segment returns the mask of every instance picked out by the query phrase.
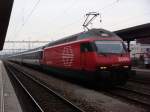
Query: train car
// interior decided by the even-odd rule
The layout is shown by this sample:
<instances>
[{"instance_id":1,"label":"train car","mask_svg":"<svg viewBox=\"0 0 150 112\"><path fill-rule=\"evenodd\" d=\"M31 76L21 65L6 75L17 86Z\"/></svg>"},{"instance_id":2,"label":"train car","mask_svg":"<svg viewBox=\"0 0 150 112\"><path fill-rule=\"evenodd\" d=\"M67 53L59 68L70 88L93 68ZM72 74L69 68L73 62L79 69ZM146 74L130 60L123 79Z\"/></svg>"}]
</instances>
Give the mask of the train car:
<instances>
[{"instance_id":1,"label":"train car","mask_svg":"<svg viewBox=\"0 0 150 112\"><path fill-rule=\"evenodd\" d=\"M24 64L34 66L40 66L41 64L40 60L41 62L42 58L43 52L43 47L44 46L40 47L26 51L15 54L8 57L8 60L10 60L14 62L21 63L19 64Z\"/></svg>"},{"instance_id":2,"label":"train car","mask_svg":"<svg viewBox=\"0 0 150 112\"><path fill-rule=\"evenodd\" d=\"M60 75L65 75L71 77L78 78L78 80L83 80L101 83L107 85L118 85L125 84L131 72L131 60L128 52L125 45L124 44L122 39L115 34L106 30L102 29L92 29L87 31L76 34L50 43L42 47L31 50L25 52L19 53L10 57L10 61L11 60L21 63L28 64L34 66L39 66L44 69L46 69L59 74Z\"/></svg>"},{"instance_id":3,"label":"train car","mask_svg":"<svg viewBox=\"0 0 150 112\"><path fill-rule=\"evenodd\" d=\"M113 33L103 29L91 29L91 30L74 35L54 42L47 45L43 50L43 58L41 62L44 66L52 71L56 72L60 74L66 74L67 76L74 77L79 77L83 79L96 80L99 82L110 84L123 84L126 82L131 71L131 60L128 52L121 38L120 38L116 35Z\"/></svg>"}]
</instances>

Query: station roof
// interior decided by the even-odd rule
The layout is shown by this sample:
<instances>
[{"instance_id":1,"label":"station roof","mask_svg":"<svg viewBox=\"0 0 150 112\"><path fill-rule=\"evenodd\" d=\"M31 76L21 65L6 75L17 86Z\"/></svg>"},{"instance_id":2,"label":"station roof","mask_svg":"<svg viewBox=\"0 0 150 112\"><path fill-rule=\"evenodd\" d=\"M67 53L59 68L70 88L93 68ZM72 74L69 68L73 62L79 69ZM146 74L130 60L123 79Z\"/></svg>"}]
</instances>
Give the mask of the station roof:
<instances>
[{"instance_id":1,"label":"station roof","mask_svg":"<svg viewBox=\"0 0 150 112\"><path fill-rule=\"evenodd\" d=\"M9 22L10 18L10 14L11 14L12 7L14 0L0 0L0 50L4 49L3 48L4 43L6 35Z\"/></svg>"},{"instance_id":2,"label":"station roof","mask_svg":"<svg viewBox=\"0 0 150 112\"><path fill-rule=\"evenodd\" d=\"M150 23L146 23L148 24L139 25L139 26L130 27L125 29L120 29L122 30L115 31L116 34L120 36L123 40L127 41L131 41L135 39L146 38L150 38Z\"/></svg>"}]
</instances>

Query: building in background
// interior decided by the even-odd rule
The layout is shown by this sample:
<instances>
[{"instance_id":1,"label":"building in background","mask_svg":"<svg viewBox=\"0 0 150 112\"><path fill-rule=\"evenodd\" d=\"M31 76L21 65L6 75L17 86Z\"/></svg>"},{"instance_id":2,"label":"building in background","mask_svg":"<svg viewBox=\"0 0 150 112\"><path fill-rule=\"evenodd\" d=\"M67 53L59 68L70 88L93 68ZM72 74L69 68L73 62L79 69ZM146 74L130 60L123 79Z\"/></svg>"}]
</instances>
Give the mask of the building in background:
<instances>
[{"instance_id":1,"label":"building in background","mask_svg":"<svg viewBox=\"0 0 150 112\"><path fill-rule=\"evenodd\" d=\"M130 53L132 58L135 62L136 59L138 61L138 65L142 65L146 67L150 67L150 38L141 38L143 39L138 39L136 40L136 44L131 44L130 48L131 52L132 53Z\"/></svg>"}]
</instances>

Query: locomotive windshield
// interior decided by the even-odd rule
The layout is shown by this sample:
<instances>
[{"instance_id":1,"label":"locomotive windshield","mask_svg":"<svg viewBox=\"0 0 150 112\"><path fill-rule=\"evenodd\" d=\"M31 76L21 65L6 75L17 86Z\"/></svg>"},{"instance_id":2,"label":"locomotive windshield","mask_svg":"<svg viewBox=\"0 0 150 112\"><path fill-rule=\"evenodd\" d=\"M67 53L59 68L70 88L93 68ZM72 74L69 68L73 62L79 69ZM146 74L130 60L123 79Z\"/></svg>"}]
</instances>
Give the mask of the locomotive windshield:
<instances>
[{"instance_id":1,"label":"locomotive windshield","mask_svg":"<svg viewBox=\"0 0 150 112\"><path fill-rule=\"evenodd\" d=\"M118 41L95 41L96 46L97 48L97 52L100 53L117 53L117 54L121 53L125 53L125 51L126 51L122 42Z\"/></svg>"}]
</instances>

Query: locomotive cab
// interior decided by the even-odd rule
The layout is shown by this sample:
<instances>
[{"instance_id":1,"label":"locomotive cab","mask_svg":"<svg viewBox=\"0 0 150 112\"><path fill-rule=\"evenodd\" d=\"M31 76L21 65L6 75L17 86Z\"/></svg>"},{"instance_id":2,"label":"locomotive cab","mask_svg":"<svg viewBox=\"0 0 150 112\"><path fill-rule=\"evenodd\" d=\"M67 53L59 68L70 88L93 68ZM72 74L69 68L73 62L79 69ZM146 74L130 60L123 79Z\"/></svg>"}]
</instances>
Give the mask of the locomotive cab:
<instances>
[{"instance_id":1,"label":"locomotive cab","mask_svg":"<svg viewBox=\"0 0 150 112\"><path fill-rule=\"evenodd\" d=\"M94 42L96 46L96 52L97 56L96 65L97 76L101 78L103 79L101 80L108 82L106 83L111 83L116 85L117 84L122 85L120 84L125 84L127 80L131 70L131 62L129 54L123 42L121 41L112 40L108 40L100 41L98 40Z\"/></svg>"},{"instance_id":2,"label":"locomotive cab","mask_svg":"<svg viewBox=\"0 0 150 112\"><path fill-rule=\"evenodd\" d=\"M112 41L95 41L96 48L97 58L97 63L99 67L103 69L102 67L104 67L104 69L107 68L116 69L114 68L118 69L123 68L121 67L126 68L127 68L131 66L130 63L131 65L130 61L131 62L129 55L129 53L128 53L126 48L125 47L125 46L122 41L114 41L110 40Z\"/></svg>"},{"instance_id":3,"label":"locomotive cab","mask_svg":"<svg viewBox=\"0 0 150 112\"><path fill-rule=\"evenodd\" d=\"M86 71L93 72L96 79L102 83L104 82L110 85L110 83L115 85L118 84L125 84L131 71L131 61L129 53L125 45L121 39L118 36L111 32L106 31L102 31L94 30L87 33L86 32L86 37L90 36L90 40L87 42L81 43L80 47L81 51L81 61L82 69ZM85 35L81 35L82 38ZM102 81L101 81L98 79L102 79Z\"/></svg>"},{"instance_id":4,"label":"locomotive cab","mask_svg":"<svg viewBox=\"0 0 150 112\"><path fill-rule=\"evenodd\" d=\"M85 55L88 54L93 54L95 56L96 60L95 59L96 63L96 66L100 68L98 69L119 69L124 68L126 69L131 67L131 62L129 54L123 42L121 41L111 41L113 40L109 41L108 40L106 41L97 40L93 42L89 42L83 43L80 45L81 52L85 54ZM86 60L88 61L91 59Z\"/></svg>"}]
</instances>

